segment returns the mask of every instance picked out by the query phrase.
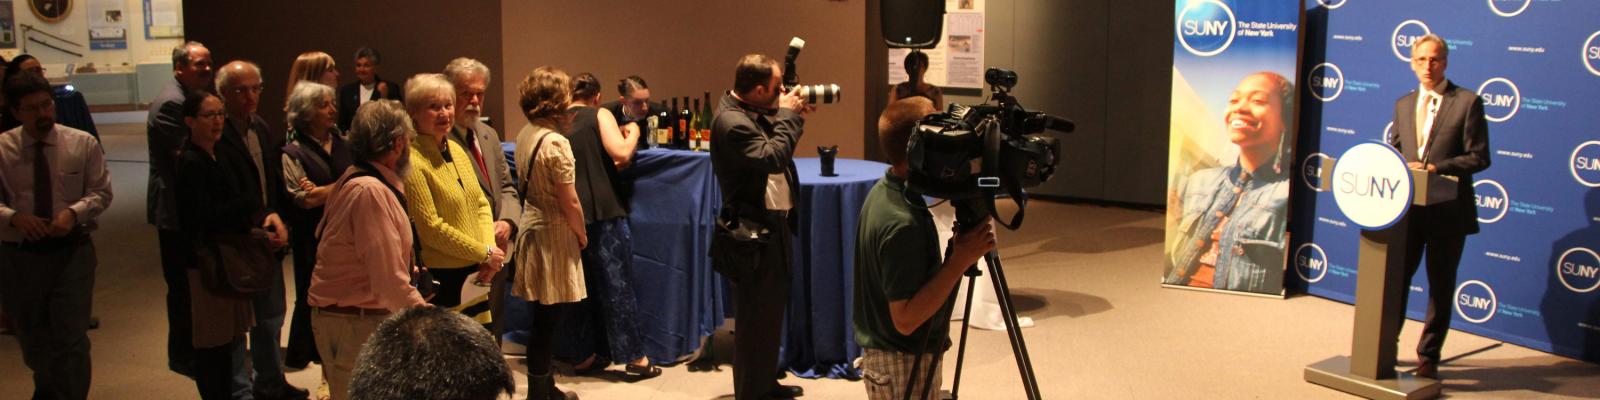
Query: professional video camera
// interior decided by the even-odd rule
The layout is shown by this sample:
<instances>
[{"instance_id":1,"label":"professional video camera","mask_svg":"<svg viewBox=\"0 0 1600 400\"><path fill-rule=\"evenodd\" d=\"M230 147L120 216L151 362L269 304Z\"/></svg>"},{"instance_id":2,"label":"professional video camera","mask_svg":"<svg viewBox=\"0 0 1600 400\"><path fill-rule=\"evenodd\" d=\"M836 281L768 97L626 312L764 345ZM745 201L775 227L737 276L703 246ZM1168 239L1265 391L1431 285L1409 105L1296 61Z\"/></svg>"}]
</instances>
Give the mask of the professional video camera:
<instances>
[{"instance_id":1,"label":"professional video camera","mask_svg":"<svg viewBox=\"0 0 1600 400\"><path fill-rule=\"evenodd\" d=\"M794 36L791 40L785 59L783 79L784 92L797 91L798 95L806 100L810 104L830 104L841 100L841 87L836 84L829 84L799 85L796 60L805 44L805 40Z\"/></svg>"},{"instance_id":2,"label":"professional video camera","mask_svg":"<svg viewBox=\"0 0 1600 400\"><path fill-rule=\"evenodd\" d=\"M1059 140L1039 134L1048 129L1065 133L1074 130L1074 124L1068 120L1043 113L1027 111L1009 93L1018 81L1014 71L990 67L984 76L993 93L989 103L970 106L951 104L946 112L930 115L921 120L908 142L910 173L908 183L914 192L952 201L957 210L958 225L992 215L1002 226L1014 230L1020 227L1027 201L1023 188L1034 187L1049 179L1055 171L1059 157ZM994 198L1002 187L1019 208L1009 224L1001 221L994 208Z\"/></svg>"}]
</instances>

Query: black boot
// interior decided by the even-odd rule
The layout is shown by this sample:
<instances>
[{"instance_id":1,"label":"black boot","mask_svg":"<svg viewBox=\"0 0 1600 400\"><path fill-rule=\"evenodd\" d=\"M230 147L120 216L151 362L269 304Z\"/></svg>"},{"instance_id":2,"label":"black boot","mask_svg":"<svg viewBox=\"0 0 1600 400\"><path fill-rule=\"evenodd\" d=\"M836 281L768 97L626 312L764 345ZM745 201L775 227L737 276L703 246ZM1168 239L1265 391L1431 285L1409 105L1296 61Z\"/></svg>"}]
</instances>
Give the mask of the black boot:
<instances>
[{"instance_id":1,"label":"black boot","mask_svg":"<svg viewBox=\"0 0 1600 400\"><path fill-rule=\"evenodd\" d=\"M529 375L528 395L527 400L578 400L579 398L576 393L563 392L555 386L555 382L552 375L546 374L544 375Z\"/></svg>"}]
</instances>

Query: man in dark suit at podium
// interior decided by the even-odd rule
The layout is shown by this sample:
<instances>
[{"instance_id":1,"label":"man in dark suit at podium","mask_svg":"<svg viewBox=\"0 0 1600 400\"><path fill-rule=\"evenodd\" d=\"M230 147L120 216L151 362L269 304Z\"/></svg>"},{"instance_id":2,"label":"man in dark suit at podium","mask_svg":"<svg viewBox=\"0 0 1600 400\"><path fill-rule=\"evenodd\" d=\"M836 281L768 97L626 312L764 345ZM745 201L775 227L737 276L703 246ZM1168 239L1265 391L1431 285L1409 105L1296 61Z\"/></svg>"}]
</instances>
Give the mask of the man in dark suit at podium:
<instances>
[{"instance_id":1,"label":"man in dark suit at podium","mask_svg":"<svg viewBox=\"0 0 1600 400\"><path fill-rule=\"evenodd\" d=\"M1420 83L1418 89L1399 99L1395 105L1393 130L1388 139L1389 144L1401 152L1411 168L1459 178L1456 199L1444 203L1411 208L1406 247L1406 283L1414 276L1425 253L1428 267L1429 299L1421 339L1417 349L1420 364L1415 375L1436 379L1440 354L1453 312L1452 301L1458 268L1466 236L1479 231L1474 200L1473 174L1485 170L1490 164L1487 123L1481 99L1473 92L1445 79L1449 48L1441 37L1430 34L1414 42L1410 64ZM1410 290L1405 290L1401 296L1403 305Z\"/></svg>"}]
</instances>

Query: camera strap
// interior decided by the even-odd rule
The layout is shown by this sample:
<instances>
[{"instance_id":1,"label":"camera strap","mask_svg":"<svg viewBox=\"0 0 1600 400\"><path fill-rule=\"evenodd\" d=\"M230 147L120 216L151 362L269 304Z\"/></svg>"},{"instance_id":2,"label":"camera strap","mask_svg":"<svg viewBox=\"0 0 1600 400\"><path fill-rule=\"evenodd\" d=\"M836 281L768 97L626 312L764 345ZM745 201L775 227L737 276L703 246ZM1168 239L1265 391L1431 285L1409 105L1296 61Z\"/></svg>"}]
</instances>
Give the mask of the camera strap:
<instances>
[{"instance_id":1,"label":"camera strap","mask_svg":"<svg viewBox=\"0 0 1600 400\"><path fill-rule=\"evenodd\" d=\"M1020 228L1025 212L1028 200L1026 192L1013 180L1006 179L1004 185L1007 192L1017 206L1017 210L1011 219L1010 223L1004 222L996 215L995 222L1011 230L1016 230ZM998 209L991 207L994 213L998 214Z\"/></svg>"},{"instance_id":2,"label":"camera strap","mask_svg":"<svg viewBox=\"0 0 1600 400\"><path fill-rule=\"evenodd\" d=\"M401 193L399 189L382 176L374 166L368 162L358 160L353 163L354 170L345 181L345 185L350 180L359 177L370 177L375 179L386 187L394 196L403 209L409 210L409 205L405 196ZM408 221L411 227L412 238L413 262L417 267L422 267L422 245L414 221ZM321 230L317 234L320 237Z\"/></svg>"}]
</instances>

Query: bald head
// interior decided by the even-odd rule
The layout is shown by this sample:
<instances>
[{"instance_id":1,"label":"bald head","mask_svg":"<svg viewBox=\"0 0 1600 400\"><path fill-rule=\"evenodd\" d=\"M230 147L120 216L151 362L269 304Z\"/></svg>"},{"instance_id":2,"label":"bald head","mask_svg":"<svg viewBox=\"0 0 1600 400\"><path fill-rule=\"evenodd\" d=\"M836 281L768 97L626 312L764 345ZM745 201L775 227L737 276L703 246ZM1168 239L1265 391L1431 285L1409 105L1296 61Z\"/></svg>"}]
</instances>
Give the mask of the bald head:
<instances>
[{"instance_id":1,"label":"bald head","mask_svg":"<svg viewBox=\"0 0 1600 400\"><path fill-rule=\"evenodd\" d=\"M263 86L259 67L252 62L239 60L231 62L223 66L218 72L215 84L223 99L228 113L236 117L244 117L256 112L259 104L260 96Z\"/></svg>"},{"instance_id":2,"label":"bald head","mask_svg":"<svg viewBox=\"0 0 1600 400\"><path fill-rule=\"evenodd\" d=\"M883 112L878 120L878 134L880 146L895 169L903 174L907 160L907 143L918 122L924 117L937 112L931 100L924 97L909 97L890 104Z\"/></svg>"}]
</instances>

